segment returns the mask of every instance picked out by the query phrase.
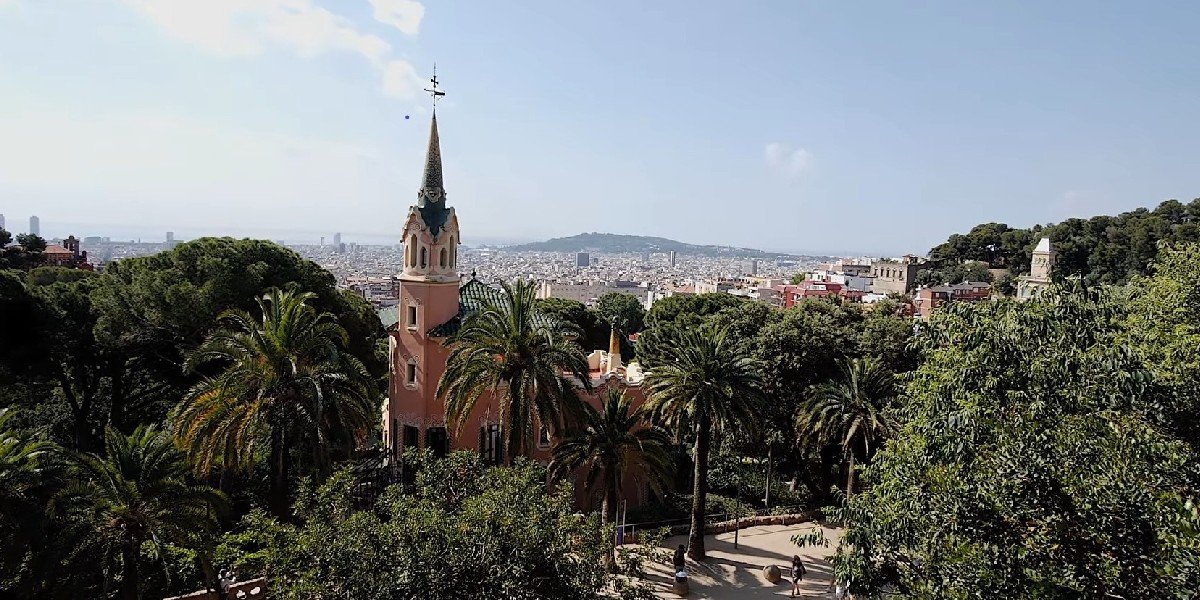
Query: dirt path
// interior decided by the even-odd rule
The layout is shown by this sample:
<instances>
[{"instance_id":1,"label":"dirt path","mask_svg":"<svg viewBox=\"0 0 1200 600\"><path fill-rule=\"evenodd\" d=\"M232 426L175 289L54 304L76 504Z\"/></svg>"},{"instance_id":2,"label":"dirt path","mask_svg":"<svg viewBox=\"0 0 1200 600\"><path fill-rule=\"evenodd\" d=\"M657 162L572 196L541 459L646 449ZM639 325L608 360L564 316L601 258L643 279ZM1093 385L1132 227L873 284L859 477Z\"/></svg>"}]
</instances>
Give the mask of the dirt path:
<instances>
[{"instance_id":1,"label":"dirt path","mask_svg":"<svg viewBox=\"0 0 1200 600\"><path fill-rule=\"evenodd\" d=\"M824 528L825 537L831 541L829 547L797 547L789 540L793 535L810 532L817 525L812 522L788 526L761 526L742 529L738 536L738 549L733 548L734 532L708 537L706 541L708 558L701 563L689 559L687 564L691 593L687 598L740 599L749 598L788 597L791 587L789 575L792 555L800 554L808 572L801 584L801 598L833 598L829 590L832 566L828 559L835 553L839 530ZM671 569L664 565L653 565L648 568L652 579L659 584L661 598L678 598L670 591ZM779 566L784 578L777 584L769 584L762 574L763 567L772 564ZM667 548L674 549L678 543L687 543L686 535L667 539Z\"/></svg>"}]
</instances>

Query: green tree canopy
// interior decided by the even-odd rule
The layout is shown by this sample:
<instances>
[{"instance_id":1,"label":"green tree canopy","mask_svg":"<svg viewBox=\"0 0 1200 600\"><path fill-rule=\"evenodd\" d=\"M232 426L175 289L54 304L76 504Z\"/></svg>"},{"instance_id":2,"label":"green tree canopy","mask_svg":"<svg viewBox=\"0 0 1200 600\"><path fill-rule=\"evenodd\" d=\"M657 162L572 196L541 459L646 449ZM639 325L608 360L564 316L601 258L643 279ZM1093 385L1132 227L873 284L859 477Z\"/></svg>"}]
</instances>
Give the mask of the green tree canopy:
<instances>
[{"instance_id":1,"label":"green tree canopy","mask_svg":"<svg viewBox=\"0 0 1200 600\"><path fill-rule=\"evenodd\" d=\"M1190 597L1200 585L1200 517L1194 504L1200 480L1195 451L1160 425L1170 421L1170 393L1123 340L1123 303L1106 291L1053 292L1031 302L956 303L932 317L924 336L925 359L908 385L902 416L906 423L863 475L864 490L833 515L848 525L835 569L861 595L889 589L906 598L985 597Z\"/></svg>"},{"instance_id":2,"label":"green tree canopy","mask_svg":"<svg viewBox=\"0 0 1200 600\"><path fill-rule=\"evenodd\" d=\"M578 301L559 298L545 298L537 300L537 309L544 314L572 327L576 342L587 352L597 349L608 349L610 329L597 312Z\"/></svg>"},{"instance_id":3,"label":"green tree canopy","mask_svg":"<svg viewBox=\"0 0 1200 600\"><path fill-rule=\"evenodd\" d=\"M1200 242L1200 198L1185 204L1175 200L1167 200L1153 210L1141 208L1114 216L1095 216L1088 219L1072 218L1057 224L1037 225L1028 229L1011 228L1004 224L992 223L978 225L966 234L954 234L945 242L930 250L929 257L945 266L957 265L965 261L984 261L995 267L1005 267L1017 274L1028 272L1034 247L1042 237L1049 237L1058 251L1056 270L1062 275L1078 275L1088 284L1128 282L1132 277L1148 274L1152 262L1158 257L1158 242Z\"/></svg>"},{"instance_id":4,"label":"green tree canopy","mask_svg":"<svg viewBox=\"0 0 1200 600\"><path fill-rule=\"evenodd\" d=\"M596 306L596 311L605 322L616 326L619 331L627 335L638 332L642 330L645 316L645 310L640 299L630 294L612 292L599 297Z\"/></svg>"},{"instance_id":5,"label":"green tree canopy","mask_svg":"<svg viewBox=\"0 0 1200 600\"><path fill-rule=\"evenodd\" d=\"M74 452L68 455L75 483L66 489L59 503L80 526L76 530L78 545L73 549L74 563L107 570L110 565L118 566L120 593L122 600L138 600L141 596L143 554L147 554L158 560L162 559L168 542L187 547L201 547L207 535L215 534L218 526L217 516L226 506L224 495L208 486L191 484L187 480L188 465L167 434L141 425L128 437L110 428L107 433L104 455Z\"/></svg>"},{"instance_id":6,"label":"green tree canopy","mask_svg":"<svg viewBox=\"0 0 1200 600\"><path fill-rule=\"evenodd\" d=\"M418 484L414 494L404 494L395 486L368 510L356 510L352 502L353 477L341 472L296 502L301 525L279 524L256 512L243 522L243 531L229 537L222 553L239 558L241 573L269 573L273 597L284 599L351 598L362 600L420 599L424 600L514 598L557 600L599 600L606 581L602 560L601 527L598 519L574 512L570 485L547 488L545 468L522 460L511 467L485 469L474 452L458 452L440 460L415 459Z\"/></svg>"},{"instance_id":7,"label":"green tree canopy","mask_svg":"<svg viewBox=\"0 0 1200 600\"><path fill-rule=\"evenodd\" d=\"M214 365L220 370L216 376L201 380L182 402L172 420L179 444L187 449L200 475L216 468L227 470L250 467L266 453L272 475L270 497L274 511L282 516L288 505L287 492L293 463L305 460L312 470L327 472L330 456L346 458L363 441L376 422L378 394L361 362L343 350L349 345L349 336L330 313L318 313L309 303L316 295L274 290L260 299L257 317L239 309L225 312L221 319L227 327L218 330L188 358L189 370Z\"/></svg>"}]
</instances>

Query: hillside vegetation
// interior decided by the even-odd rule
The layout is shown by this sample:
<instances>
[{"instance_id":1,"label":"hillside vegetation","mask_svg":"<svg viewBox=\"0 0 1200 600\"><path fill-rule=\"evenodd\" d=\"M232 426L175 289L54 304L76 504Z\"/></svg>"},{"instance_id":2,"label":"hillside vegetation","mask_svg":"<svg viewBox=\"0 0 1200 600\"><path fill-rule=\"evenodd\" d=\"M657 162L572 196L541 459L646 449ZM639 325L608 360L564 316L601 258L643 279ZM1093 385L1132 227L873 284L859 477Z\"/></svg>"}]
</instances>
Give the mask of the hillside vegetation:
<instances>
[{"instance_id":1,"label":"hillside vegetation","mask_svg":"<svg viewBox=\"0 0 1200 600\"><path fill-rule=\"evenodd\" d=\"M1033 249L1041 238L1049 237L1058 253L1056 272L1065 276L1079 275L1086 284L1127 283L1134 275L1147 275L1151 263L1159 256L1159 242L1200 242L1200 198L1186 204L1169 199L1152 210L1141 208L1114 216L1100 215L1086 219L1072 218L1056 224L1036 225L1030 228L1014 228L1002 223L986 223L978 225L965 234L955 234L930 250L929 257L944 264L958 264L968 261L983 261L996 268L1010 268L1015 274L1028 273Z\"/></svg>"}]
</instances>

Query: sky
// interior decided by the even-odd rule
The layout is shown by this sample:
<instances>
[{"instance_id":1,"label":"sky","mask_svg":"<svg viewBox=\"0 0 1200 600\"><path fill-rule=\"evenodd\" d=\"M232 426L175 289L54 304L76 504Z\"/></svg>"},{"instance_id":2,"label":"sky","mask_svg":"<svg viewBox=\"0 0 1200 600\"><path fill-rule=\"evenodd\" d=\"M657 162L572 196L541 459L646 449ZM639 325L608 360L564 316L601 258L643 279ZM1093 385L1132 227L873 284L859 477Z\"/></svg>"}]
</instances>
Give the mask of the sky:
<instances>
[{"instance_id":1,"label":"sky","mask_svg":"<svg viewBox=\"0 0 1200 600\"><path fill-rule=\"evenodd\" d=\"M15 232L37 213L45 236L90 235L160 239L170 229L181 239L210 233L311 242L340 230L345 241L394 242L419 185L430 119L430 99L422 93L435 62L446 97L437 106L447 189L467 244L533 240L592 231L663 236L684 241L791 251L884 255L926 251L950 234L990 220L1025 226L1200 197L1200 5L1190 1L835 2L818 0L601 2L458 0L0 0L0 211Z\"/></svg>"}]
</instances>

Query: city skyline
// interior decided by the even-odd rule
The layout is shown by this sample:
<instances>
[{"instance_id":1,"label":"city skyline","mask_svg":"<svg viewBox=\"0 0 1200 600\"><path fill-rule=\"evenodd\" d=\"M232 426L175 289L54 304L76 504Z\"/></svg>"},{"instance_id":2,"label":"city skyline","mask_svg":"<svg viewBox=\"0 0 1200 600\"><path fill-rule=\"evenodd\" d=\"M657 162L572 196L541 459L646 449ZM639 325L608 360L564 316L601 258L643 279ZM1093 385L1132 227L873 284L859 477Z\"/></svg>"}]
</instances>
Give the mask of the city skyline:
<instances>
[{"instance_id":1,"label":"city skyline","mask_svg":"<svg viewBox=\"0 0 1200 600\"><path fill-rule=\"evenodd\" d=\"M793 3L725 10L724 5L672 3L634 12L635 5L561 6L446 5L402 0L332 2L264 0L165 5L139 1L56 4L0 0L0 57L13 68L0 73L0 184L0 204L11 224L37 213L47 236L102 235L159 239L169 229L183 239L208 234L314 240L337 231L364 243L396 241L405 207L412 201L429 113L420 89L435 59L450 95L442 105L450 202L470 209L467 244L533 241L593 230L780 251L888 255L920 251L983 220L1021 226L1122 211L1200 195L1200 176L1186 142L1199 128L1194 101L1200 59L1189 34L1200 18L1187 2L1132 6L1073 2L968 6L939 2L918 6L873 3L857 7ZM727 218L748 205L755 214Z\"/></svg>"}]
</instances>

